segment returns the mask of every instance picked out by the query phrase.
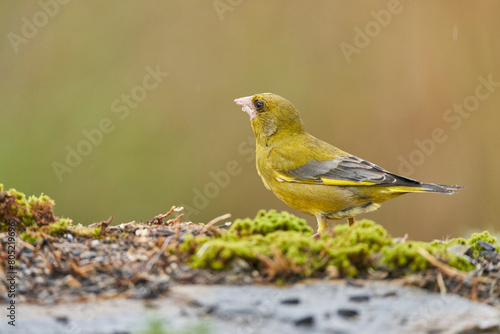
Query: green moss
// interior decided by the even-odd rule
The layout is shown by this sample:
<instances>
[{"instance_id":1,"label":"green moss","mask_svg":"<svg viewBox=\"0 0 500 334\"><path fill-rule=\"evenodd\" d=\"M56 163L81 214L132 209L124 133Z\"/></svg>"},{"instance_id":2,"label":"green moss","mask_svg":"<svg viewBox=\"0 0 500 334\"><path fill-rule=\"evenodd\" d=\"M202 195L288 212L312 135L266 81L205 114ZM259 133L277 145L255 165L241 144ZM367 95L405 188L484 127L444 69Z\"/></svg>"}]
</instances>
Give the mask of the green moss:
<instances>
[{"instance_id":1,"label":"green moss","mask_svg":"<svg viewBox=\"0 0 500 334\"><path fill-rule=\"evenodd\" d=\"M30 206L24 194L14 189L4 190L3 184L0 190L0 231L5 231L9 228L7 222L16 221L16 229L23 230L27 227L35 224L35 222L30 211Z\"/></svg>"},{"instance_id":2,"label":"green moss","mask_svg":"<svg viewBox=\"0 0 500 334\"><path fill-rule=\"evenodd\" d=\"M311 238L312 230L300 219L286 212L278 213L273 210L268 212L260 211L255 219L236 220L228 232L215 237L185 235L184 240L177 249L190 255L190 265L196 268L209 268L215 270L231 269L236 259L246 261L250 267L267 273L279 280L285 279L291 274L301 277L321 276L327 267L334 266L338 271L340 276L347 277L365 276L369 270L381 269L389 272L392 277L427 269L433 266L417 252L420 248L424 249L435 257L451 266L464 271L475 269L468 261L448 251L448 247L454 244L470 245L477 253L483 249L476 242L482 240L495 244L493 237L487 233L472 236L469 240L458 238L445 241L422 242L418 241L409 241L396 243L383 227L369 220L361 220L352 226L346 224L338 225L334 228L334 234L324 234L318 239Z\"/></svg>"},{"instance_id":3,"label":"green moss","mask_svg":"<svg viewBox=\"0 0 500 334\"><path fill-rule=\"evenodd\" d=\"M56 221L53 211L54 201L46 195L42 194L39 197L31 196L27 199L25 194L20 192L15 189L4 190L3 184L0 188L0 231L4 231L8 228L7 223L9 221L15 221L17 230L23 231L28 227L38 225L47 225Z\"/></svg>"},{"instance_id":4,"label":"green moss","mask_svg":"<svg viewBox=\"0 0 500 334\"><path fill-rule=\"evenodd\" d=\"M435 257L453 267L463 271L470 271L475 268L470 262L448 251L448 247L458 244L464 245L468 245L470 241L463 238L455 238L444 242L436 240L429 243L418 241L409 241L398 243L390 247L383 249L381 261L387 265L390 270L409 272L421 271L432 267L432 265L422 256L417 251L422 248Z\"/></svg>"},{"instance_id":5,"label":"green moss","mask_svg":"<svg viewBox=\"0 0 500 334\"><path fill-rule=\"evenodd\" d=\"M97 227L89 227L79 224L74 226L71 219L54 217L53 208L55 203L51 198L42 193L39 197L31 196L27 199L24 194L14 189L4 190L4 186L0 183L0 231L4 231L8 229L7 221L15 221L17 230L21 232L21 238L26 241L32 243L43 238L44 234L51 236L62 236L67 233L86 238L100 238L101 229Z\"/></svg>"},{"instance_id":6,"label":"green moss","mask_svg":"<svg viewBox=\"0 0 500 334\"><path fill-rule=\"evenodd\" d=\"M357 222L351 227L347 224L339 225L334 228L335 236L332 240L328 252L331 258L329 264L337 267L342 275L351 277L356 276L361 272L365 272L370 268L376 269L377 265L372 256L383 248L392 244L392 239L383 227L369 220L364 219Z\"/></svg>"},{"instance_id":7,"label":"green moss","mask_svg":"<svg viewBox=\"0 0 500 334\"><path fill-rule=\"evenodd\" d=\"M25 241L31 244L33 244L39 240L43 239L42 238L39 233L33 232L35 231L26 230L20 234L20 238Z\"/></svg>"},{"instance_id":8,"label":"green moss","mask_svg":"<svg viewBox=\"0 0 500 334\"><path fill-rule=\"evenodd\" d=\"M418 241L406 241L394 245L383 250L383 256L380 260L386 264L391 271L406 273L420 271L431 268L433 267L424 257L419 254L418 250L423 249L440 260L451 266L462 270L469 271L475 268L468 261L457 256L447 251L447 246L444 244L435 243L435 242L430 243Z\"/></svg>"},{"instance_id":9,"label":"green moss","mask_svg":"<svg viewBox=\"0 0 500 334\"><path fill-rule=\"evenodd\" d=\"M328 265L335 265L344 276L354 276L364 273L369 269L376 266L372 258L373 254L380 251L384 247L392 244L392 240L384 228L368 220L361 220L351 227L347 225L340 225L335 228L335 237L324 233L319 240L311 238L312 229L306 225L304 221L286 212L278 213L272 210L268 212L260 211L255 219L237 220L229 231L218 237L210 238L205 236L197 237L187 234L183 243L179 246L179 250L191 254L191 265L196 268L229 269L236 258L244 260L253 267L259 269L287 275L293 273L301 277L307 277L324 271Z\"/></svg>"},{"instance_id":10,"label":"green moss","mask_svg":"<svg viewBox=\"0 0 500 334\"><path fill-rule=\"evenodd\" d=\"M84 226L80 224L76 224L78 225L73 225L68 228L68 233L69 231L72 235L81 237L86 238L92 238L99 239L100 235L101 229L97 227L94 227Z\"/></svg>"},{"instance_id":11,"label":"green moss","mask_svg":"<svg viewBox=\"0 0 500 334\"><path fill-rule=\"evenodd\" d=\"M302 266L305 272L312 273L311 267L317 266L319 261L317 256L326 243L322 241L318 242L310 237L313 229L306 225L305 221L287 212L278 213L272 210L268 212L260 211L254 220L248 219L235 221L229 231L213 238L205 236L194 236L190 234L185 234L183 242L178 249L191 255L191 265L196 268L204 267L214 269L229 269L236 258L241 259L256 267L263 267L262 259L267 258L270 262L276 260L277 251L289 266Z\"/></svg>"},{"instance_id":12,"label":"green moss","mask_svg":"<svg viewBox=\"0 0 500 334\"><path fill-rule=\"evenodd\" d=\"M59 221L48 225L48 234L54 236L61 236L69 232L69 226L71 225L71 221L67 219L60 219Z\"/></svg>"},{"instance_id":13,"label":"green moss","mask_svg":"<svg viewBox=\"0 0 500 334\"><path fill-rule=\"evenodd\" d=\"M206 242L200 247L197 250L192 257L191 265L195 268L205 267L217 270L222 269L229 269L232 261L237 257L246 260L251 261L255 260L258 249L251 240L229 241L218 239L213 239Z\"/></svg>"},{"instance_id":14,"label":"green moss","mask_svg":"<svg viewBox=\"0 0 500 334\"><path fill-rule=\"evenodd\" d=\"M496 246L496 251L500 251L500 244L497 244L497 238L493 236L489 233L489 232L486 231L479 233L473 233L470 239L468 240L467 240L466 244L472 248L473 252L473 257L477 257L484 250L485 250L482 246L478 244L478 241L484 241L492 244Z\"/></svg>"},{"instance_id":15,"label":"green moss","mask_svg":"<svg viewBox=\"0 0 500 334\"><path fill-rule=\"evenodd\" d=\"M313 231L312 228L307 225L306 221L284 211L278 214L276 210L268 210L270 211L261 210L254 219L247 218L242 220L238 219L231 225L230 232L243 236L258 234L266 235L267 234L278 230L287 231L294 231L301 232L312 235Z\"/></svg>"}]
</instances>

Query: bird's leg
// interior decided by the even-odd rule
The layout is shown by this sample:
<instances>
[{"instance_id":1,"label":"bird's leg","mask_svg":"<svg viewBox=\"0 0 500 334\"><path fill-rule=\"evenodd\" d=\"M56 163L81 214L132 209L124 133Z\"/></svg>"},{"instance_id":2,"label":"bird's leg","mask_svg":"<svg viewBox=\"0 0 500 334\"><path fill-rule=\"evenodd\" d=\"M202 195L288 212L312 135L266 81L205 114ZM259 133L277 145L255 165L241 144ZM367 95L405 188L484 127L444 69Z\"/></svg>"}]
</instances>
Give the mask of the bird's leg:
<instances>
[{"instance_id":1,"label":"bird's leg","mask_svg":"<svg viewBox=\"0 0 500 334\"><path fill-rule=\"evenodd\" d=\"M355 222L355 218L353 217L349 217L348 220L349 226L352 226Z\"/></svg>"},{"instance_id":2,"label":"bird's leg","mask_svg":"<svg viewBox=\"0 0 500 334\"><path fill-rule=\"evenodd\" d=\"M328 223L327 219L323 216L319 214L316 214L318 225L317 233L320 234L324 232L328 231L329 227L328 228Z\"/></svg>"}]
</instances>

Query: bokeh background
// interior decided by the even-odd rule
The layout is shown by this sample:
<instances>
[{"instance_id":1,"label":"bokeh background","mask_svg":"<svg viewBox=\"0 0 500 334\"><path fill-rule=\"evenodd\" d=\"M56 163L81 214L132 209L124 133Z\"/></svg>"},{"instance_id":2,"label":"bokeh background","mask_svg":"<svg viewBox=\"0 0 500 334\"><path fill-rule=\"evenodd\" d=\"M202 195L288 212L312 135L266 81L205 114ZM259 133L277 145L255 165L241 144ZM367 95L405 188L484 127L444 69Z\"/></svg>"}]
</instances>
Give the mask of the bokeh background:
<instances>
[{"instance_id":1,"label":"bokeh background","mask_svg":"<svg viewBox=\"0 0 500 334\"><path fill-rule=\"evenodd\" d=\"M408 233L410 238L426 240L461 235L481 229L500 230L497 207L500 199L499 160L500 84L479 91L489 95L467 116L448 111L454 104L473 103L480 77L500 82L500 3L496 1L320 1L313 4L303 1L93 1L43 0L28 2L1 1L0 92L0 183L32 195L44 192L56 200L56 215L72 218L75 222L87 224L115 216L114 223L147 220L175 205L185 205L188 218L194 222L206 222L229 211L235 218L254 216L260 208L292 211L265 189L256 173L253 157L253 135L247 115L233 103L233 99L262 92L273 92L288 98L298 108L308 131L320 138L383 167L423 181L463 185L468 188L453 196L413 194L389 201L378 211L364 216L383 224L394 237ZM435 128L441 128L447 139L422 153L415 141L429 141ZM85 135L103 124L108 133L96 135L90 147ZM86 153L80 159L71 157L72 168L66 163L68 148ZM401 169L401 159L413 159L412 168ZM147 74L152 71L158 73L156 83ZM315 218L301 215L315 226Z\"/></svg>"}]
</instances>

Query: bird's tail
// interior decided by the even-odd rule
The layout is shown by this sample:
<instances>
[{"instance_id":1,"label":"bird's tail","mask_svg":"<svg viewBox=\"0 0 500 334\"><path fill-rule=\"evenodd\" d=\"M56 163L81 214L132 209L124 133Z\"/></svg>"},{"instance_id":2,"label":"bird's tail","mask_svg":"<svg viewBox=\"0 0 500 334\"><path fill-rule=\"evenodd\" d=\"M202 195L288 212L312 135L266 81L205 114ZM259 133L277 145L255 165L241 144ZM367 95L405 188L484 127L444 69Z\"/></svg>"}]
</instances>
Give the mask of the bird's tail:
<instances>
[{"instance_id":1,"label":"bird's tail","mask_svg":"<svg viewBox=\"0 0 500 334\"><path fill-rule=\"evenodd\" d=\"M391 192L400 192L404 193L413 192L430 192L437 193L452 194L461 189L465 188L465 187L454 185L448 185L428 183L420 183L413 186L397 186L391 187Z\"/></svg>"}]
</instances>

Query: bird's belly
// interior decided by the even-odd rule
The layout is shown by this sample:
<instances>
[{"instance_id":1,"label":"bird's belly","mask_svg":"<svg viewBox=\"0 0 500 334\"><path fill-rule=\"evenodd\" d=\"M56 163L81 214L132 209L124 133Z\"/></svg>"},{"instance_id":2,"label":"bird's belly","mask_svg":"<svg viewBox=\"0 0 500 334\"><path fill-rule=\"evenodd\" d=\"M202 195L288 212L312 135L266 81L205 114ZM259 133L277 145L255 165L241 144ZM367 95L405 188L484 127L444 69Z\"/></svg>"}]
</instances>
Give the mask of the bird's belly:
<instances>
[{"instance_id":1,"label":"bird's belly","mask_svg":"<svg viewBox=\"0 0 500 334\"><path fill-rule=\"evenodd\" d=\"M315 215L319 213L325 216L329 219L341 219L355 216L361 213L373 211L380 207L380 204L371 202L370 198L361 196L355 187L332 186L313 184L306 184L286 182L272 182L271 187L272 191L284 202L289 206L303 213L311 215Z\"/></svg>"}]
</instances>

